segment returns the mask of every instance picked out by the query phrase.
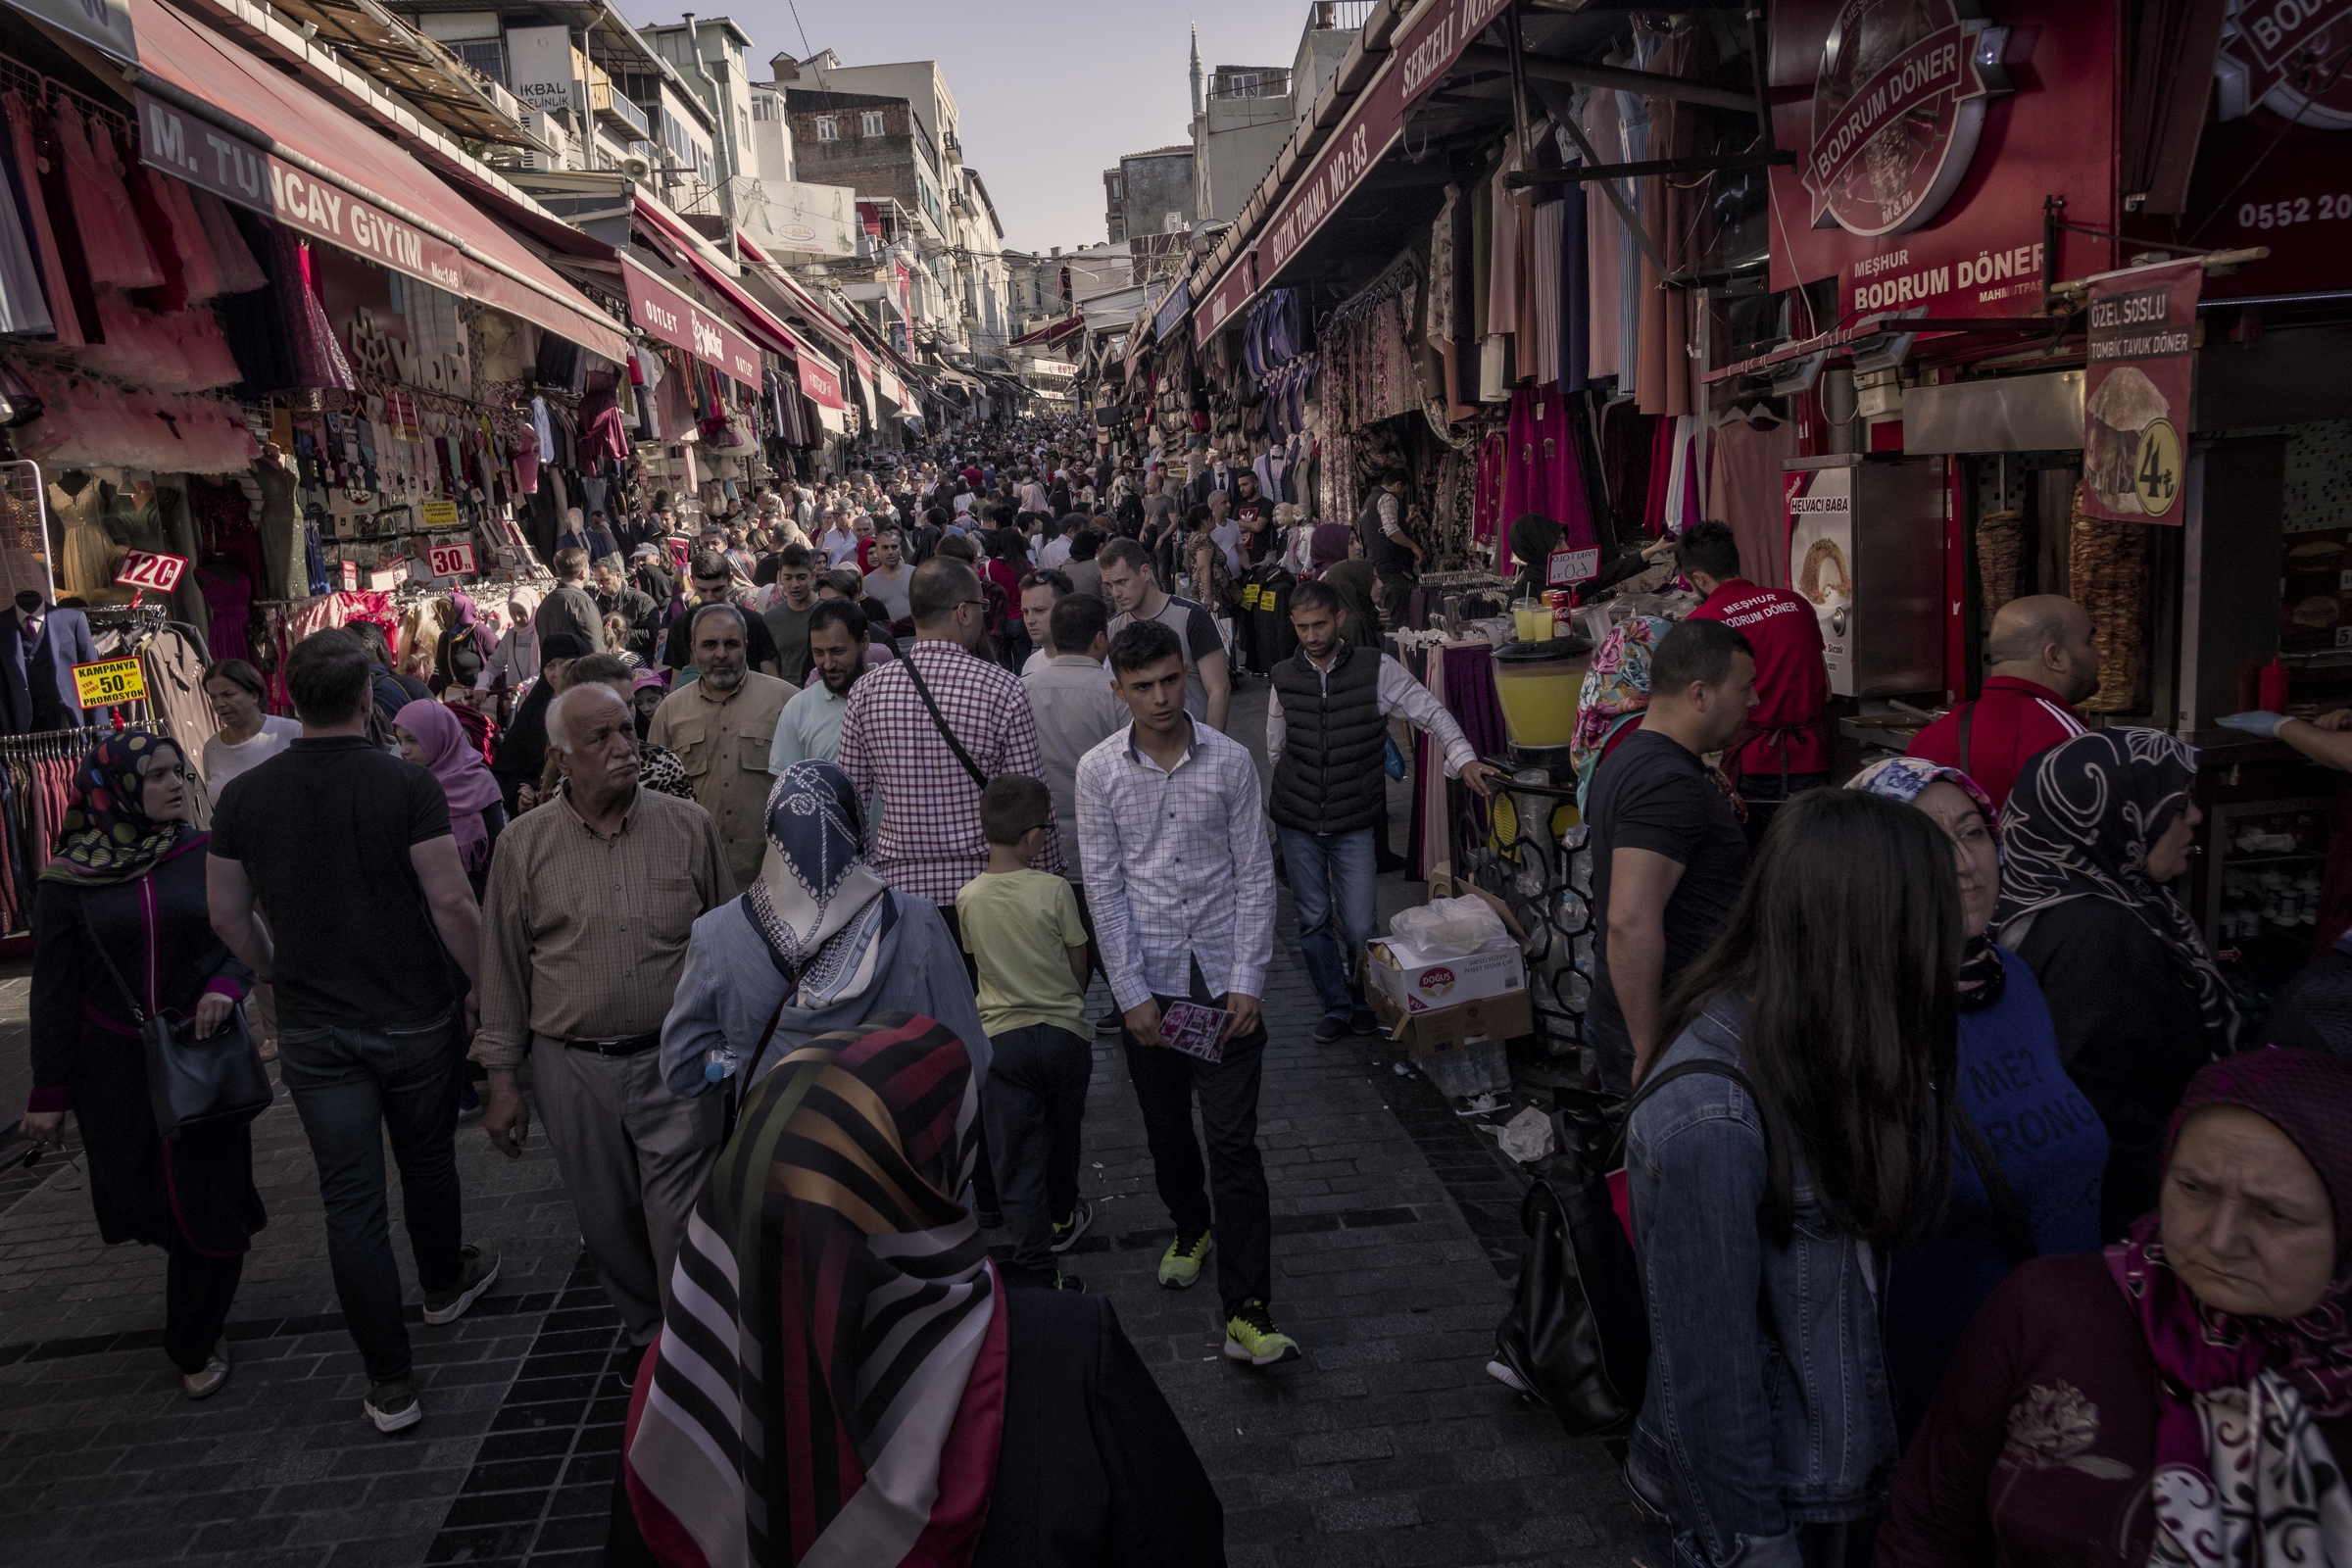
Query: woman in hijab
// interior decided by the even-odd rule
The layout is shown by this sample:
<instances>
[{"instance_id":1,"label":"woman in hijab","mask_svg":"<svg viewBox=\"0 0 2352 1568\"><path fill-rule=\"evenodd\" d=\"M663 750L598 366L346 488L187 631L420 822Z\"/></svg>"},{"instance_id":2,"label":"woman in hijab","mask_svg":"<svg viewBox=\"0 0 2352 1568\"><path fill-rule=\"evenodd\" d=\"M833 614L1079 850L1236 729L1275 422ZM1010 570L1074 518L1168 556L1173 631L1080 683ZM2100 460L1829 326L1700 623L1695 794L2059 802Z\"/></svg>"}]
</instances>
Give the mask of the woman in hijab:
<instances>
[{"instance_id":1,"label":"woman in hijab","mask_svg":"<svg viewBox=\"0 0 2352 1568\"><path fill-rule=\"evenodd\" d=\"M2352 1439L2352 1065L2314 1053L2268 1049L2205 1066L2193 1078L2165 1139L2161 1203L2103 1252L2040 1258L2016 1270L1976 1316L1899 1470L1876 1539L1879 1568L1997 1563L2019 1568L2139 1568L2139 1564L2259 1568L2352 1563L2352 1497L2337 1454Z\"/></svg>"},{"instance_id":2,"label":"woman in hijab","mask_svg":"<svg viewBox=\"0 0 2352 1568\"><path fill-rule=\"evenodd\" d=\"M1650 660L1657 641L1672 629L1673 622L1657 616L1636 616L1615 626L1593 651L1582 682L1570 756L1577 782L1577 803L1581 812L1597 766L1638 723L1649 705ZM1722 786L1730 793L1728 780Z\"/></svg>"},{"instance_id":3,"label":"woman in hijab","mask_svg":"<svg viewBox=\"0 0 2352 1568\"><path fill-rule=\"evenodd\" d=\"M1510 598L1515 601L1531 597L1540 598L1547 587L1547 564L1549 556L1560 547L1563 535L1560 524L1537 514L1523 514L1508 526L1508 543L1517 569L1509 590Z\"/></svg>"},{"instance_id":4,"label":"woman in hijab","mask_svg":"<svg viewBox=\"0 0 2352 1568\"><path fill-rule=\"evenodd\" d=\"M663 1077L680 1096L703 1095L725 1081L706 1075L714 1051L737 1081L731 1093L750 1087L798 1046L827 1031L856 1027L880 1011L919 1013L938 1019L966 1043L984 1076L989 1052L962 956L934 904L892 892L859 858L865 836L861 809L845 774L830 762L803 761L786 768L772 788L766 806L767 853L759 878L744 895L698 919L661 1048Z\"/></svg>"},{"instance_id":5,"label":"woman in hijab","mask_svg":"<svg viewBox=\"0 0 2352 1568\"><path fill-rule=\"evenodd\" d=\"M552 633L539 644L544 678L534 681L518 706L498 747L492 764L510 817L536 805L547 750L545 713L560 686L564 665L590 653L586 640L570 632Z\"/></svg>"},{"instance_id":6,"label":"woman in hijab","mask_svg":"<svg viewBox=\"0 0 2352 1568\"><path fill-rule=\"evenodd\" d=\"M1381 640L1380 614L1374 593L1375 573L1370 561L1358 558L1339 562L1324 572L1321 578L1339 594L1343 608L1343 634L1349 643L1378 650Z\"/></svg>"},{"instance_id":7,"label":"woman in hijab","mask_svg":"<svg viewBox=\"0 0 2352 1568\"><path fill-rule=\"evenodd\" d=\"M1356 536L1352 527L1343 522L1323 522L1315 525L1310 529L1305 569L1299 574L1303 577L1324 578L1331 568L1350 559L1356 544Z\"/></svg>"},{"instance_id":8,"label":"woman in hijab","mask_svg":"<svg viewBox=\"0 0 2352 1568\"><path fill-rule=\"evenodd\" d=\"M2078 736L2029 760L2002 814L2003 887L1993 925L1996 940L2022 957L2034 973L2053 1016L2061 1061L2104 1123L2111 1145L2103 1186L2100 1238L2113 1239L2155 1202L2162 1133L2189 1079L2203 1063L2233 1051L2238 1009L2185 907L2170 886L2187 870L2192 832L2203 813L2187 799L2198 753L2162 730L2117 727Z\"/></svg>"},{"instance_id":9,"label":"woman in hijab","mask_svg":"<svg viewBox=\"0 0 2352 1568\"><path fill-rule=\"evenodd\" d=\"M453 684L469 691L477 683L498 645L498 640L482 622L479 610L473 599L461 589L450 594L452 623L442 632L434 652L434 669L427 685L436 697Z\"/></svg>"},{"instance_id":10,"label":"woman in hijab","mask_svg":"<svg viewBox=\"0 0 2352 1568\"><path fill-rule=\"evenodd\" d=\"M1954 1114L1955 1152L1950 1198L1935 1230L1893 1259L1886 1295L1885 1338L1899 1440L1907 1442L1923 1416L1956 1344L1978 1309L2014 1268L2033 1256L2089 1250L2097 1247L2101 1182L2109 1146L2101 1121L2062 1067L2050 1015L2031 969L1985 934L2001 888L1995 809L1982 788L1964 772L1917 758L1891 758L1866 767L1846 787L1908 805L1926 813L1950 841L1958 874L1964 948L1957 976L1958 1068Z\"/></svg>"},{"instance_id":11,"label":"woman in hijab","mask_svg":"<svg viewBox=\"0 0 2352 1568\"><path fill-rule=\"evenodd\" d=\"M608 1563L636 1557L634 1534L663 1565L843 1563L961 1568L1223 1565L1222 1507L1182 1428L1104 1299L1074 1293L1004 1288L960 1194L978 1158L980 1067L956 1032L927 1016L887 1011L846 1028L777 1045L775 1067L756 1086L700 1200L679 1256L662 1332L633 1385L622 1478L629 1509L616 1508Z\"/></svg>"},{"instance_id":12,"label":"woman in hijab","mask_svg":"<svg viewBox=\"0 0 2352 1568\"><path fill-rule=\"evenodd\" d=\"M200 1038L217 1037L254 979L214 933L206 905L205 835L188 825L184 760L171 740L137 729L115 732L96 744L74 773L63 832L38 886L29 1026L34 1084L20 1130L33 1144L64 1147L64 1112L73 1109L88 1160L90 1193L102 1238L109 1246L132 1240L168 1250L165 1346L189 1399L216 1394L229 1373L223 1331L252 1235L267 1222L253 1177L249 1127L190 1130L168 1142L158 1135L138 1021L169 1011L193 1018Z\"/></svg>"},{"instance_id":13,"label":"woman in hijab","mask_svg":"<svg viewBox=\"0 0 2352 1568\"><path fill-rule=\"evenodd\" d=\"M509 629L497 639L474 685L477 690L514 691L540 673L542 654L534 628L534 617L541 597L536 589L518 586L511 590L508 608Z\"/></svg>"},{"instance_id":14,"label":"woman in hijab","mask_svg":"<svg viewBox=\"0 0 2352 1568\"><path fill-rule=\"evenodd\" d=\"M498 781L451 709L435 700L408 703L395 717L395 736L404 759L432 772L445 790L456 845L478 901L484 894L493 846L508 821Z\"/></svg>"}]
</instances>

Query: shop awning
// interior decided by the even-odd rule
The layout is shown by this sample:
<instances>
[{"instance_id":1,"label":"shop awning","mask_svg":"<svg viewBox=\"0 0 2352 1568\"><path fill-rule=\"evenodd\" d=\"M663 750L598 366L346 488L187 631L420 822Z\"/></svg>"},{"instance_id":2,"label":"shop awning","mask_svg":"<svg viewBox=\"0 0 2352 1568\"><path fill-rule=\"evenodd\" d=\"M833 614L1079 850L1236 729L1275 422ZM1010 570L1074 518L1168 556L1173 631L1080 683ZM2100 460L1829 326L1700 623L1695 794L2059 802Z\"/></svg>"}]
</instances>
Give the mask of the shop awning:
<instances>
[{"instance_id":1,"label":"shop awning","mask_svg":"<svg viewBox=\"0 0 2352 1568\"><path fill-rule=\"evenodd\" d=\"M489 88L442 44L421 35L372 0L272 0L272 8L299 24L315 25L318 42L335 50L440 125L465 138L536 148L537 144L513 118L519 105L502 90Z\"/></svg>"},{"instance_id":2,"label":"shop awning","mask_svg":"<svg viewBox=\"0 0 2352 1568\"><path fill-rule=\"evenodd\" d=\"M745 330L779 354L798 354L804 348L804 340L733 279L702 258L684 225L640 196L636 202L636 217L662 242L662 247L673 263L692 274L721 298L739 318Z\"/></svg>"},{"instance_id":3,"label":"shop awning","mask_svg":"<svg viewBox=\"0 0 2352 1568\"><path fill-rule=\"evenodd\" d=\"M743 256L760 267L768 280L806 320L813 331L826 339L833 354L845 356L856 346L855 340L808 291L790 277L782 266L760 250L758 246L738 232L737 243Z\"/></svg>"},{"instance_id":4,"label":"shop awning","mask_svg":"<svg viewBox=\"0 0 2352 1568\"><path fill-rule=\"evenodd\" d=\"M1014 338L1010 342L1010 347L1050 341L1082 329L1085 325L1085 316L1081 313Z\"/></svg>"},{"instance_id":5,"label":"shop awning","mask_svg":"<svg viewBox=\"0 0 2352 1568\"><path fill-rule=\"evenodd\" d=\"M631 257L622 254L622 270L632 320L650 334L676 347L754 390L762 386L760 352L730 324L666 283Z\"/></svg>"},{"instance_id":6,"label":"shop awning","mask_svg":"<svg viewBox=\"0 0 2352 1568\"><path fill-rule=\"evenodd\" d=\"M626 339L612 318L399 145L248 51L158 0L126 0L139 42L140 64L133 78L143 162L300 231L449 291L513 314L613 361L626 357Z\"/></svg>"},{"instance_id":7,"label":"shop awning","mask_svg":"<svg viewBox=\"0 0 2352 1568\"><path fill-rule=\"evenodd\" d=\"M847 407L838 367L811 350L804 350L798 357L798 374L801 391L823 413L837 415ZM839 424L828 426L838 429Z\"/></svg>"}]
</instances>

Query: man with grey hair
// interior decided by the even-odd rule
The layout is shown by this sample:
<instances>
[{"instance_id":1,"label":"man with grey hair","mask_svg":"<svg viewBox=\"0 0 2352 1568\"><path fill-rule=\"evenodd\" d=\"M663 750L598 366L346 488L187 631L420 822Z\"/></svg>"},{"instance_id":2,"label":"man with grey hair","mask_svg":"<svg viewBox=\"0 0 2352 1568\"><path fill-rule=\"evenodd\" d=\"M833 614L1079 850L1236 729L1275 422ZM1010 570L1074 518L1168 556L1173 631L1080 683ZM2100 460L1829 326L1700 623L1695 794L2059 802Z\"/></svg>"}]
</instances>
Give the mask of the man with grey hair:
<instances>
[{"instance_id":1,"label":"man with grey hair","mask_svg":"<svg viewBox=\"0 0 2352 1568\"><path fill-rule=\"evenodd\" d=\"M1965 771L1984 789L1996 809L2003 807L2023 767L2034 756L2086 732L2073 709L2100 688L2099 657L2087 612L2062 595L2037 595L2011 600L1995 612L1985 644L1991 666L1978 698L1958 707L1918 734L1908 754Z\"/></svg>"},{"instance_id":2,"label":"man with grey hair","mask_svg":"<svg viewBox=\"0 0 2352 1568\"><path fill-rule=\"evenodd\" d=\"M661 1082L658 1046L696 919L736 894L718 833L701 806L640 787L634 717L628 705L609 684L591 680L560 694L547 711L548 746L562 780L552 800L510 824L493 858L482 918L481 1024L468 1054L489 1072L484 1126L493 1148L515 1159L528 1137L530 1110L515 1080L527 1053L538 1105L599 1279L637 1346L649 1344L660 1328L671 1268L691 1210L720 1145L720 1096L679 1099Z\"/></svg>"},{"instance_id":3,"label":"man with grey hair","mask_svg":"<svg viewBox=\"0 0 2352 1568\"><path fill-rule=\"evenodd\" d=\"M728 603L698 606L685 627L689 660L700 677L664 699L655 712L645 739L675 751L686 769L699 802L716 825L735 886L748 887L757 875L765 850L765 798L771 779L765 767L782 706L800 689L794 683L748 668L747 612Z\"/></svg>"}]
</instances>

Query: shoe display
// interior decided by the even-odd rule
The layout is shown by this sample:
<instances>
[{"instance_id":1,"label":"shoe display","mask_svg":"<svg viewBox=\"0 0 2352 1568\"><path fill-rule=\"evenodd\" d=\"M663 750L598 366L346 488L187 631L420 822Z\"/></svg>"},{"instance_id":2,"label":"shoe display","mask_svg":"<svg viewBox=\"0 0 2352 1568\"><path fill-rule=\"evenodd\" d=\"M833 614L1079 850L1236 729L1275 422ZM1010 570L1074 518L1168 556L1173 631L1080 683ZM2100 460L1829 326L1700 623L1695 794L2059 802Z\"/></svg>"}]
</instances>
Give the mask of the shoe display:
<instances>
[{"instance_id":1,"label":"shoe display","mask_svg":"<svg viewBox=\"0 0 2352 1568\"><path fill-rule=\"evenodd\" d=\"M1319 1044L1327 1044L1335 1042L1349 1031L1350 1019L1345 1016L1326 1016L1315 1025L1312 1032L1312 1039Z\"/></svg>"},{"instance_id":2,"label":"shoe display","mask_svg":"<svg viewBox=\"0 0 2352 1568\"><path fill-rule=\"evenodd\" d=\"M445 1324L462 1315L498 1277L501 1265L500 1255L493 1253L485 1257L478 1246L467 1244L462 1250L463 1268L458 1280L442 1290L426 1293L423 1317L427 1324Z\"/></svg>"},{"instance_id":3,"label":"shoe display","mask_svg":"<svg viewBox=\"0 0 2352 1568\"><path fill-rule=\"evenodd\" d=\"M182 1375L183 1393L192 1400L205 1398L218 1392L225 1383L229 1370L225 1338L221 1338L208 1354L203 1368L197 1373Z\"/></svg>"},{"instance_id":4,"label":"shoe display","mask_svg":"<svg viewBox=\"0 0 2352 1568\"><path fill-rule=\"evenodd\" d=\"M371 1384L364 1399L364 1412L379 1432L389 1434L415 1425L421 1420L421 1408L415 1393L413 1375L403 1375L386 1382Z\"/></svg>"},{"instance_id":5,"label":"shoe display","mask_svg":"<svg viewBox=\"0 0 2352 1568\"><path fill-rule=\"evenodd\" d=\"M1065 1252L1090 1227L1093 1216L1092 1204L1083 1197L1078 1199L1069 1218L1065 1221L1053 1222L1050 1227L1050 1250L1057 1254Z\"/></svg>"},{"instance_id":6,"label":"shoe display","mask_svg":"<svg viewBox=\"0 0 2352 1568\"><path fill-rule=\"evenodd\" d=\"M1200 1280L1203 1264L1213 1248L1212 1233L1207 1227L1189 1233L1181 1227L1159 1263L1158 1282L1163 1288L1188 1289Z\"/></svg>"},{"instance_id":7,"label":"shoe display","mask_svg":"<svg viewBox=\"0 0 2352 1568\"><path fill-rule=\"evenodd\" d=\"M1263 1367L1298 1358L1302 1354L1296 1342L1276 1329L1264 1302L1251 1298L1243 1303L1242 1309L1229 1320L1224 1352L1229 1359L1250 1361L1253 1366Z\"/></svg>"}]
</instances>

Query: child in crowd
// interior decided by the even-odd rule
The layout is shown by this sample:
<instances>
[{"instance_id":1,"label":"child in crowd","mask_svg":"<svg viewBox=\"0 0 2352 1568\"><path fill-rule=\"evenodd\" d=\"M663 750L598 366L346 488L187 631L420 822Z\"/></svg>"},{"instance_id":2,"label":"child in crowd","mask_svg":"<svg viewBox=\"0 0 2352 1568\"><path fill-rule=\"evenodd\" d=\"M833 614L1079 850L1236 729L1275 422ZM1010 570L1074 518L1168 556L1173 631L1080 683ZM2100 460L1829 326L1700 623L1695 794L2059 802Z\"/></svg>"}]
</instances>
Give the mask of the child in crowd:
<instances>
[{"instance_id":1,"label":"child in crowd","mask_svg":"<svg viewBox=\"0 0 2352 1568\"><path fill-rule=\"evenodd\" d=\"M979 1011L995 1056L981 1095L986 1143L1014 1251L1006 1282L1079 1289L1077 1279L1060 1275L1058 1258L1091 1224L1091 1205L1077 1194L1079 1134L1092 1061L1083 995L1088 974L1087 936L1070 884L1062 877L1030 868L1051 828L1051 795L1044 780L1008 773L991 780L981 797L982 826L990 850L987 869L957 892L956 908L961 945L977 960Z\"/></svg>"}]
</instances>

